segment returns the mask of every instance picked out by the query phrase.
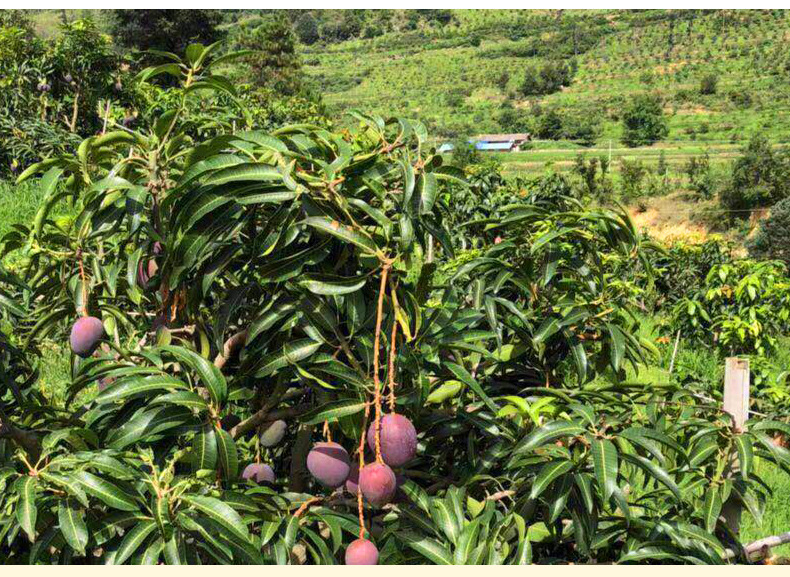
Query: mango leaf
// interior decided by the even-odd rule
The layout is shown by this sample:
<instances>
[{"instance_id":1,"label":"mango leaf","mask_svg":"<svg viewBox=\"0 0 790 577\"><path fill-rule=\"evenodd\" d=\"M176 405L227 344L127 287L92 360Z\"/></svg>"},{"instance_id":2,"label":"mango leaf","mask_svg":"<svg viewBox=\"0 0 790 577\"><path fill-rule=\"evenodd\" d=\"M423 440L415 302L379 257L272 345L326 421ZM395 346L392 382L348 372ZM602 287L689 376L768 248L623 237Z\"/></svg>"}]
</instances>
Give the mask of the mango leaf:
<instances>
[{"instance_id":1,"label":"mango leaf","mask_svg":"<svg viewBox=\"0 0 790 577\"><path fill-rule=\"evenodd\" d=\"M29 476L23 476L15 482L15 491L19 497L16 509L16 518L20 525L27 535L30 541L34 542L36 538L37 502L37 483L35 477Z\"/></svg>"},{"instance_id":2,"label":"mango leaf","mask_svg":"<svg viewBox=\"0 0 790 577\"><path fill-rule=\"evenodd\" d=\"M574 466L573 462L564 459L552 461L543 465L534 482L530 494L530 499L535 499L556 479L572 470Z\"/></svg>"},{"instance_id":3,"label":"mango leaf","mask_svg":"<svg viewBox=\"0 0 790 577\"><path fill-rule=\"evenodd\" d=\"M73 474L80 483L86 492L96 497L112 508L124 511L136 511L140 508L134 496L130 495L111 482L85 471L80 471Z\"/></svg>"},{"instance_id":4,"label":"mango leaf","mask_svg":"<svg viewBox=\"0 0 790 577\"><path fill-rule=\"evenodd\" d=\"M365 402L358 399L344 399L336 401L332 401L315 408L303 415L300 420L303 424L312 425L323 423L325 421L333 422L341 418L356 414L364 410L365 406Z\"/></svg>"},{"instance_id":5,"label":"mango leaf","mask_svg":"<svg viewBox=\"0 0 790 577\"><path fill-rule=\"evenodd\" d=\"M564 437L570 437L578 435L585 431L584 427L574 421L558 420L548 423L534 430L517 445L513 452L514 455L520 455L551 442Z\"/></svg>"},{"instance_id":6,"label":"mango leaf","mask_svg":"<svg viewBox=\"0 0 790 577\"><path fill-rule=\"evenodd\" d=\"M60 500L58 512L58 520L60 529L67 543L76 551L84 555L86 546L88 542L88 531L85 523L83 511L76 507L75 503L70 499Z\"/></svg>"},{"instance_id":7,"label":"mango leaf","mask_svg":"<svg viewBox=\"0 0 790 577\"><path fill-rule=\"evenodd\" d=\"M499 407L485 392L477 380L464 368L456 363L448 362L445 365L457 378L475 392L475 393L491 410L495 412L499 411Z\"/></svg>"},{"instance_id":8,"label":"mango leaf","mask_svg":"<svg viewBox=\"0 0 790 577\"><path fill-rule=\"evenodd\" d=\"M604 502L607 502L614 492L617 487L618 465L618 453L616 448L612 442L606 439L589 439L594 468L595 477L598 484L600 494Z\"/></svg>"},{"instance_id":9,"label":"mango leaf","mask_svg":"<svg viewBox=\"0 0 790 577\"><path fill-rule=\"evenodd\" d=\"M453 557L448 549L439 542L433 539L423 536L411 531L402 531L395 534L398 539L437 565L453 565Z\"/></svg>"},{"instance_id":10,"label":"mango leaf","mask_svg":"<svg viewBox=\"0 0 790 577\"><path fill-rule=\"evenodd\" d=\"M157 527L155 521L141 521L126 533L119 547L113 560L113 564L123 564L142 544L145 540Z\"/></svg>"},{"instance_id":11,"label":"mango leaf","mask_svg":"<svg viewBox=\"0 0 790 577\"><path fill-rule=\"evenodd\" d=\"M325 217L314 216L306 218L302 223L321 231L331 235L347 243L350 243L360 248L365 252L371 254L376 254L377 248L374 242L359 232L335 220Z\"/></svg>"},{"instance_id":12,"label":"mango leaf","mask_svg":"<svg viewBox=\"0 0 790 577\"><path fill-rule=\"evenodd\" d=\"M234 480L238 477L238 453L235 442L228 432L218 427L215 432L217 451L219 458L219 463L225 475L225 479Z\"/></svg>"},{"instance_id":13,"label":"mango leaf","mask_svg":"<svg viewBox=\"0 0 790 577\"><path fill-rule=\"evenodd\" d=\"M221 500L211 497L195 495L182 495L181 499L212 520L226 529L239 538L245 541L249 541L249 532L244 522L237 512Z\"/></svg>"}]
</instances>

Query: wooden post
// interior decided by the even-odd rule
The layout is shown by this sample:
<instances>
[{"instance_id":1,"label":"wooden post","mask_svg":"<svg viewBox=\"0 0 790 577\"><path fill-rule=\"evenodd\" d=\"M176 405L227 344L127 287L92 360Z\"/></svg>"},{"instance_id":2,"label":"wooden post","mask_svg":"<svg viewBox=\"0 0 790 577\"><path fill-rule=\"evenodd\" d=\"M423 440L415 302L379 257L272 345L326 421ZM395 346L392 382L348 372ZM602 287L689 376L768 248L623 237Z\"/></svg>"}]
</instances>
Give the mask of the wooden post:
<instances>
[{"instance_id":1,"label":"wooden post","mask_svg":"<svg viewBox=\"0 0 790 577\"><path fill-rule=\"evenodd\" d=\"M749 368L749 360L734 357L726 358L725 373L724 396L724 411L732 415L736 429L740 432L743 428L744 424L748 418L750 377Z\"/></svg>"},{"instance_id":2,"label":"wooden post","mask_svg":"<svg viewBox=\"0 0 790 577\"><path fill-rule=\"evenodd\" d=\"M748 359L742 359L734 357L726 358L725 371L724 396L724 411L732 415L735 429L739 433L743 431L744 425L748 418L749 406L749 394L750 376ZM722 514L728 526L736 535L739 531L741 511L741 504L731 496L724 504L722 508ZM732 453L730 471L738 471L738 462L736 453Z\"/></svg>"}]
</instances>

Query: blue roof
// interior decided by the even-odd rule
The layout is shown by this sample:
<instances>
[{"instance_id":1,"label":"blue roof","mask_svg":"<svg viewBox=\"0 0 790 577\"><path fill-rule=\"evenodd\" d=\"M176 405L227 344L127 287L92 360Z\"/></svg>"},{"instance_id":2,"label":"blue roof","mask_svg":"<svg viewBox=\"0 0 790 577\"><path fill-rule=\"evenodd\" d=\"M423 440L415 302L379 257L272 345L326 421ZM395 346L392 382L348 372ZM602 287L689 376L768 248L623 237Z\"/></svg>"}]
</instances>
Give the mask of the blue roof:
<instances>
[{"instance_id":1,"label":"blue roof","mask_svg":"<svg viewBox=\"0 0 790 577\"><path fill-rule=\"evenodd\" d=\"M442 153L452 151L454 148L453 144L448 143L444 143L446 144L442 144L438 149L438 152Z\"/></svg>"},{"instance_id":2,"label":"blue roof","mask_svg":"<svg viewBox=\"0 0 790 577\"><path fill-rule=\"evenodd\" d=\"M478 150L510 150L513 146L514 142L484 142L482 141L475 144L475 148Z\"/></svg>"}]
</instances>

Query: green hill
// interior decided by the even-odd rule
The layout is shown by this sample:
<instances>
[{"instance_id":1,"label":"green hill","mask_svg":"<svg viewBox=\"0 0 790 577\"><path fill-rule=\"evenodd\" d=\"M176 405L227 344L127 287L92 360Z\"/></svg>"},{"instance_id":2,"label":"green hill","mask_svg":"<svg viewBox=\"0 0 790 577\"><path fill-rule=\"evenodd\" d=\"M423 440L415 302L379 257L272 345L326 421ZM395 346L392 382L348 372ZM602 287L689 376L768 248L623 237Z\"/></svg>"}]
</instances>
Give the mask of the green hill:
<instances>
[{"instance_id":1,"label":"green hill","mask_svg":"<svg viewBox=\"0 0 790 577\"><path fill-rule=\"evenodd\" d=\"M555 108L560 114L601 115L603 125L598 141L618 140L621 130L618 115L625 101L636 93L655 92L661 95L669 121L669 141L687 141L717 144L736 142L760 131L776 141L784 141L790 124L790 95L787 82L790 75L790 53L786 50L790 29L790 14L786 11L606 11L456 10L452 22L444 26L425 26L417 30L392 32L373 38L304 47L303 56L306 72L320 89L329 108L336 112L357 107L380 113L417 116L439 135L468 134L501 130L499 116L505 102L527 115L532 107ZM524 97L518 91L528 68L558 61L573 61L578 69L571 83L558 92L540 97ZM705 75L713 75L717 81L714 93L703 94L699 88Z\"/></svg>"}]
</instances>

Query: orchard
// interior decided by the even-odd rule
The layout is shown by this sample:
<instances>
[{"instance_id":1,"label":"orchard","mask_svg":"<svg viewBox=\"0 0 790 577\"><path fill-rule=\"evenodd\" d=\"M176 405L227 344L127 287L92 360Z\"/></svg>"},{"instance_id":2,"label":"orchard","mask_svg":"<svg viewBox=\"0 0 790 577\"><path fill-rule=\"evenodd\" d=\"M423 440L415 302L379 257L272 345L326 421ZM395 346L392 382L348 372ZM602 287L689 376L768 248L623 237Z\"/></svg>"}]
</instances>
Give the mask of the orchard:
<instances>
[{"instance_id":1,"label":"orchard","mask_svg":"<svg viewBox=\"0 0 790 577\"><path fill-rule=\"evenodd\" d=\"M22 254L17 267L0 270L3 330L0 334L0 560L8 564L335 564L728 563L748 561L742 537L725 522L728 506L759 518L771 494L754 464L759 459L790 473L790 452L772 439L790 430L785 418L753 418L741 431L719 404L678 383L660 387L633 382L633 372L661 351L638 331L637 313L662 273L654 268L659 248L639 233L622 207L591 207L560 177L519 183L477 182L438 155L424 125L414 119L386 119L353 111L343 129L296 123L268 131L250 129L243 94L216 71L238 54L219 55L219 45L192 44L183 59L174 55L136 76L142 87L166 75L169 107L141 126L115 121L68 153L41 161L19 174L19 182L37 179L46 195L34 222L17 226L1 241L4 254ZM42 394L38 386L42 345L53 340L71 352L69 385L63 399ZM239 120L208 125L194 103L217 97ZM499 190L499 200L469 208L484 186ZM74 218L52 217L59 202L74 208ZM776 303L789 302L777 288Z\"/></svg>"}]
</instances>

